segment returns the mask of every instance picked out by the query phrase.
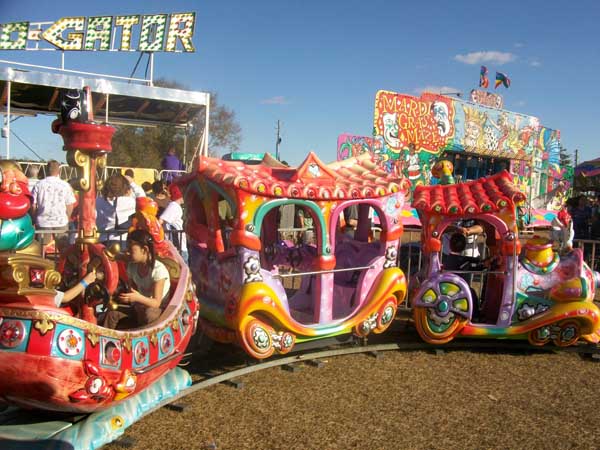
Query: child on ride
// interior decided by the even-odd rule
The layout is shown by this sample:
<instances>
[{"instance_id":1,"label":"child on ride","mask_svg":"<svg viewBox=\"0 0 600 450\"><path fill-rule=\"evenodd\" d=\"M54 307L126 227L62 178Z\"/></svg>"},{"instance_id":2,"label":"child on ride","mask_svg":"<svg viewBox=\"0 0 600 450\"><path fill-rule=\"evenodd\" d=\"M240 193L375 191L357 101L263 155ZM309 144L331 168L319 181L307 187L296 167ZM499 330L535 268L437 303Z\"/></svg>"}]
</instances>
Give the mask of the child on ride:
<instances>
[{"instance_id":1,"label":"child on ride","mask_svg":"<svg viewBox=\"0 0 600 450\"><path fill-rule=\"evenodd\" d=\"M74 286L63 292L57 290L54 298L55 304L57 308L64 304L69 302L84 292L88 285L96 281L96 271L92 270L81 279L81 281Z\"/></svg>"},{"instance_id":2,"label":"child on ride","mask_svg":"<svg viewBox=\"0 0 600 450\"><path fill-rule=\"evenodd\" d=\"M130 261L127 266L127 273L130 283L133 287L127 292L122 293L119 297L120 302L126 305L131 305L130 314L117 310L108 311L103 326L115 329L121 320L128 317L134 319L136 326L143 326L151 323L158 319L167 301L170 287L170 280L169 273L165 265L156 259L153 238L147 231L138 229L129 233L127 241L128 245L128 252Z\"/></svg>"}]
</instances>

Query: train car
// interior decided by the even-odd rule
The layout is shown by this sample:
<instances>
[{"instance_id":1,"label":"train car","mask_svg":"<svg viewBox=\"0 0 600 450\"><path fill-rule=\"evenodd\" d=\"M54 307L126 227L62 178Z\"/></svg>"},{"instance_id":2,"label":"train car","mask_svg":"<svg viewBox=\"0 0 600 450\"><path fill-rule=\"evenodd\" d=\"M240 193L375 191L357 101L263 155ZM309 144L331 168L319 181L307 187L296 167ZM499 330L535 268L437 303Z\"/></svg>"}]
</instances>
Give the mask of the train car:
<instances>
[{"instance_id":1,"label":"train car","mask_svg":"<svg viewBox=\"0 0 600 450\"><path fill-rule=\"evenodd\" d=\"M556 251L548 237L536 236L522 243L517 225L517 206L525 200L525 195L512 184L510 175L505 171L495 175L466 183L417 187L414 193L413 207L417 209L423 226L421 244L424 262L421 272L411 280L411 299L416 327L420 336L431 344L444 344L458 336L524 339L535 345L543 345L551 341L558 346L569 346L581 339L597 343L600 324L600 311L593 301L600 277L584 263L582 250L566 245L563 252ZM471 232L482 236L478 241Z\"/></svg>"},{"instance_id":2,"label":"train car","mask_svg":"<svg viewBox=\"0 0 600 450\"><path fill-rule=\"evenodd\" d=\"M237 343L251 356L261 359L291 351L295 344L353 333L359 336L383 332L394 319L398 305L405 299L407 286L404 274L397 266L398 248L403 229L399 217L408 189L408 181L385 172L369 155L325 165L312 152L298 168L288 167L268 155L258 164L201 157L197 173L185 183L186 231L191 242L190 263L201 306L199 328L210 339L224 343Z\"/></svg>"},{"instance_id":3,"label":"train car","mask_svg":"<svg viewBox=\"0 0 600 450\"><path fill-rule=\"evenodd\" d=\"M105 247L100 241L95 221L96 168L106 163L106 154L112 150L111 143L114 128L108 125L69 119L84 115L72 111L53 123L53 131L62 136L69 162L80 169L78 182L80 211L76 242L62 252L58 264L42 256L39 243L33 239L33 227L28 213L31 203L27 180L16 164L4 160L0 165L0 328L0 401L28 408L86 413L106 409L145 389L178 364L195 330L198 307L189 268L172 244L161 239L150 200L137 211L137 227L154 232L157 259L164 263L170 275L170 290L159 318L142 327L123 329L111 329L101 326L102 316L110 310L128 307L119 303L118 294L126 289L127 273L118 261L118 246ZM57 290L64 291L77 284L91 270L96 271L97 281L85 286L85 293L61 308ZM91 112L91 97L89 89L85 95ZM64 106L70 102L67 98L60 101Z\"/></svg>"}]
</instances>

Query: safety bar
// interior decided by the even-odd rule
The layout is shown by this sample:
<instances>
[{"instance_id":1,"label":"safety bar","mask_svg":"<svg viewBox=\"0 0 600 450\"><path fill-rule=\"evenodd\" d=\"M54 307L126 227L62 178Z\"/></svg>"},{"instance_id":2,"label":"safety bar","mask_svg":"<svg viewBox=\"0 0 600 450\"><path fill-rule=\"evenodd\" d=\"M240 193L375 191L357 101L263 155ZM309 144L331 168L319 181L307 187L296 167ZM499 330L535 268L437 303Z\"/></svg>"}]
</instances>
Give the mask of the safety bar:
<instances>
[{"instance_id":1,"label":"safety bar","mask_svg":"<svg viewBox=\"0 0 600 450\"><path fill-rule=\"evenodd\" d=\"M321 274L342 272L369 269L375 268L374 264L369 266L364 266L348 268L335 269L319 271L303 272L294 273L288 274L279 274L273 275L273 278L284 278L300 276Z\"/></svg>"}]
</instances>

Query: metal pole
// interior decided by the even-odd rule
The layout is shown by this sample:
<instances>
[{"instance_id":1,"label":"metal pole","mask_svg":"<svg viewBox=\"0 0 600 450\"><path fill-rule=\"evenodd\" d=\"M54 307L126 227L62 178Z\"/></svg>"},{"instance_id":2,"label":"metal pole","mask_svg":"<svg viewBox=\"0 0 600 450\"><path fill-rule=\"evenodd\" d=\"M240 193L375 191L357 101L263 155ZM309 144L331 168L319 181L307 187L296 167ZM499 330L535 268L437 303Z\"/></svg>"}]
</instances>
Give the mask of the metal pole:
<instances>
[{"instance_id":1,"label":"metal pole","mask_svg":"<svg viewBox=\"0 0 600 450\"><path fill-rule=\"evenodd\" d=\"M184 134L183 153L183 166L186 167L186 163L187 147L188 127L188 123L186 123L185 128Z\"/></svg>"},{"instance_id":2,"label":"metal pole","mask_svg":"<svg viewBox=\"0 0 600 450\"><path fill-rule=\"evenodd\" d=\"M277 128L276 147L276 155L275 155L277 160L280 160L279 147L281 141L280 134L280 122L278 119L277 124Z\"/></svg>"},{"instance_id":3,"label":"metal pole","mask_svg":"<svg viewBox=\"0 0 600 450\"><path fill-rule=\"evenodd\" d=\"M205 125L205 131L203 135L204 140L202 154L204 156L208 156L209 129L210 106L211 100L210 94L207 94L206 108Z\"/></svg>"},{"instance_id":4,"label":"metal pole","mask_svg":"<svg viewBox=\"0 0 600 450\"><path fill-rule=\"evenodd\" d=\"M150 84L148 85L153 86L153 81L154 63L154 52L150 52L149 54L150 62L150 81L149 79Z\"/></svg>"},{"instance_id":5,"label":"metal pole","mask_svg":"<svg viewBox=\"0 0 600 450\"><path fill-rule=\"evenodd\" d=\"M104 96L106 97L105 108L105 123L108 123L109 121L109 95L108 93Z\"/></svg>"},{"instance_id":6,"label":"metal pole","mask_svg":"<svg viewBox=\"0 0 600 450\"><path fill-rule=\"evenodd\" d=\"M65 68L65 52L63 51L61 51L61 70L64 70Z\"/></svg>"},{"instance_id":7,"label":"metal pole","mask_svg":"<svg viewBox=\"0 0 600 450\"><path fill-rule=\"evenodd\" d=\"M6 160L10 159L10 135L11 119L10 121L11 115L11 86L12 82L8 80L7 85L7 96L6 119L6 131L7 129L6 138Z\"/></svg>"}]
</instances>

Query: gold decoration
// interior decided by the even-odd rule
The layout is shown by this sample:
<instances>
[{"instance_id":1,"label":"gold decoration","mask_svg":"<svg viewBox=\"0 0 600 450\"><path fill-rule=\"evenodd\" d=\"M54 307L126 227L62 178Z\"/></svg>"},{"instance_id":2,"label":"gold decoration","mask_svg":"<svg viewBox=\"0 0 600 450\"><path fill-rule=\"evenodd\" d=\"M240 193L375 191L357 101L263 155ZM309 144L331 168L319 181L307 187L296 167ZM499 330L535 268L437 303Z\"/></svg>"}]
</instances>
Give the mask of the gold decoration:
<instances>
[{"instance_id":1,"label":"gold decoration","mask_svg":"<svg viewBox=\"0 0 600 450\"><path fill-rule=\"evenodd\" d=\"M168 271L171 279L179 279L181 275L181 268L179 264L173 259L168 257L157 257L158 260L164 264Z\"/></svg>"},{"instance_id":2,"label":"gold decoration","mask_svg":"<svg viewBox=\"0 0 600 450\"><path fill-rule=\"evenodd\" d=\"M129 353L131 353L132 345L132 341L130 337L128 336L127 336L123 339L122 344L124 349L125 348L128 352Z\"/></svg>"},{"instance_id":3,"label":"gold decoration","mask_svg":"<svg viewBox=\"0 0 600 450\"><path fill-rule=\"evenodd\" d=\"M150 341L156 348L158 340L157 333L153 333L150 337Z\"/></svg>"},{"instance_id":4,"label":"gold decoration","mask_svg":"<svg viewBox=\"0 0 600 450\"><path fill-rule=\"evenodd\" d=\"M171 324L171 328L175 331L179 331L179 320L176 318Z\"/></svg>"},{"instance_id":5,"label":"gold decoration","mask_svg":"<svg viewBox=\"0 0 600 450\"><path fill-rule=\"evenodd\" d=\"M41 256L41 246L39 241L35 240L33 240L31 244L25 248L20 250L17 250L16 253L21 254L25 254L35 256ZM1 219L0 222L1 224Z\"/></svg>"},{"instance_id":6,"label":"gold decoration","mask_svg":"<svg viewBox=\"0 0 600 450\"><path fill-rule=\"evenodd\" d=\"M87 338L90 342L93 348L94 347L95 347L99 341L99 337L96 334L89 332L86 333Z\"/></svg>"},{"instance_id":7,"label":"gold decoration","mask_svg":"<svg viewBox=\"0 0 600 450\"><path fill-rule=\"evenodd\" d=\"M8 287L1 292L4 294L29 295L55 295L54 288L61 282L61 275L55 271L53 262L32 254L11 254L0 254L0 277L1 285ZM29 272L31 268L46 270L44 288L36 288L30 287L30 283Z\"/></svg>"},{"instance_id":8,"label":"gold decoration","mask_svg":"<svg viewBox=\"0 0 600 450\"><path fill-rule=\"evenodd\" d=\"M38 320L34 322L34 328L38 330L43 337L48 331L54 329L54 322L50 321L46 318L41 319L43 320Z\"/></svg>"},{"instance_id":9,"label":"gold decoration","mask_svg":"<svg viewBox=\"0 0 600 450\"><path fill-rule=\"evenodd\" d=\"M90 182L91 178L91 165L90 156L87 154L78 150L71 150L67 152L67 159L70 165L82 168L82 175L79 181L79 187L85 192L89 191L91 184Z\"/></svg>"}]
</instances>

